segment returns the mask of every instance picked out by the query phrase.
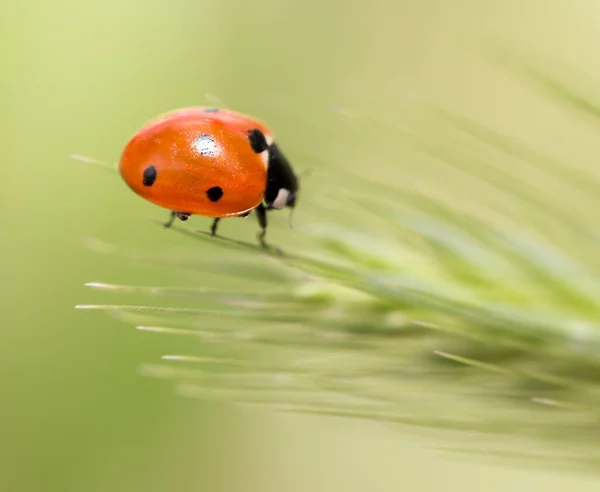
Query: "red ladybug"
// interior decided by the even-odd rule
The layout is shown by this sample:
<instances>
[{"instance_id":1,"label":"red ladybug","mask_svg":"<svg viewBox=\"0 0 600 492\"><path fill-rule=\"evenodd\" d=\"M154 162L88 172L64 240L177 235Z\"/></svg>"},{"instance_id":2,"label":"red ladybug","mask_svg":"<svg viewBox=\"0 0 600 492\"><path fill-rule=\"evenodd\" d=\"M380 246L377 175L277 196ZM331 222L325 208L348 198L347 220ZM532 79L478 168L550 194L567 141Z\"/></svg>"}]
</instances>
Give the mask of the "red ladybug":
<instances>
[{"instance_id":1,"label":"red ladybug","mask_svg":"<svg viewBox=\"0 0 600 492\"><path fill-rule=\"evenodd\" d=\"M215 218L211 227L212 236L216 234L217 224L221 218L247 216L255 209L261 229L258 238L263 247L267 224L266 210L295 207L299 185L299 181L290 164L274 141L273 134L265 124L253 118L233 111L203 107L194 107L174 111L159 117L142 127L126 145L119 163L119 171L127 185L137 194L156 205L171 210L171 216L165 226L170 227L176 217L185 222L192 214Z\"/></svg>"}]
</instances>

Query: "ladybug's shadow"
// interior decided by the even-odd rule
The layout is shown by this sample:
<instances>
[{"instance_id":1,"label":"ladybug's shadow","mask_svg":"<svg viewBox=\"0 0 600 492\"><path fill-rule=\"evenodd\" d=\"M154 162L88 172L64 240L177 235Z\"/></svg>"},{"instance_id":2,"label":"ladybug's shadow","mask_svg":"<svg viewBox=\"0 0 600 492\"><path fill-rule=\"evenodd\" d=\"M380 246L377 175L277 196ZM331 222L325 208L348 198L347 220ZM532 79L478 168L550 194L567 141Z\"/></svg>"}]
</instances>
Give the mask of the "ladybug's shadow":
<instances>
[{"instance_id":1,"label":"ladybug's shadow","mask_svg":"<svg viewBox=\"0 0 600 492\"><path fill-rule=\"evenodd\" d=\"M169 229L192 238L201 240L208 243L219 241L229 246L237 248L243 248L253 250L260 253L264 253L276 256L287 256L283 250L275 246L268 244L264 247L259 244L243 241L219 235L213 235L209 232L196 229L183 228L172 226ZM164 221L154 218L149 219L155 223L164 227Z\"/></svg>"}]
</instances>

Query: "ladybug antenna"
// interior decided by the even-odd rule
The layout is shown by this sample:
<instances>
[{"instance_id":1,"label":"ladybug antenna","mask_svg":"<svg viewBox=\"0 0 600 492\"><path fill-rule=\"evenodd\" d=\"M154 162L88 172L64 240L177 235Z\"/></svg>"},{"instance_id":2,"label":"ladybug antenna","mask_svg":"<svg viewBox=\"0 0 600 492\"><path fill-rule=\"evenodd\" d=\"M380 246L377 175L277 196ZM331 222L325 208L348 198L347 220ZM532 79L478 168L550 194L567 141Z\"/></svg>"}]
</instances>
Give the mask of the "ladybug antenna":
<instances>
[{"instance_id":1,"label":"ladybug antenna","mask_svg":"<svg viewBox=\"0 0 600 492\"><path fill-rule=\"evenodd\" d=\"M292 216L295 208L293 207L292 207L289 214L288 221L289 229L293 229L294 228L292 220Z\"/></svg>"},{"instance_id":2,"label":"ladybug antenna","mask_svg":"<svg viewBox=\"0 0 600 492\"><path fill-rule=\"evenodd\" d=\"M108 170L115 171L117 170L117 164L110 164L106 162L95 159L91 157L77 154L72 154L71 157L72 159L84 164L90 164L101 167Z\"/></svg>"},{"instance_id":3,"label":"ladybug antenna","mask_svg":"<svg viewBox=\"0 0 600 492\"><path fill-rule=\"evenodd\" d=\"M219 97L212 93L207 92L205 95L205 99L208 105L213 106L217 108L225 108L226 106L222 100Z\"/></svg>"},{"instance_id":4,"label":"ladybug antenna","mask_svg":"<svg viewBox=\"0 0 600 492\"><path fill-rule=\"evenodd\" d=\"M305 169L304 171L297 176L298 183L298 187L300 190L301 186L301 185L304 179L312 174L312 169Z\"/></svg>"},{"instance_id":5,"label":"ladybug antenna","mask_svg":"<svg viewBox=\"0 0 600 492\"><path fill-rule=\"evenodd\" d=\"M300 175L300 177L303 178L310 176L312 173L312 169L308 168L307 167Z\"/></svg>"}]
</instances>

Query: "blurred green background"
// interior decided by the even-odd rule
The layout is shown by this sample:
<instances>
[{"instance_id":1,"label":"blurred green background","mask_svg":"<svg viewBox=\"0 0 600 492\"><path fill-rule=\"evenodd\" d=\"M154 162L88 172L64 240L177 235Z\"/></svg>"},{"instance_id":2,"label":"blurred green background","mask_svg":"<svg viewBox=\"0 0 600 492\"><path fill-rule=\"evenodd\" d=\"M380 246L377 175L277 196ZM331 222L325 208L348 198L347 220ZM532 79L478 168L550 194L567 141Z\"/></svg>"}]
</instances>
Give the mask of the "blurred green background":
<instances>
[{"instance_id":1,"label":"blurred green background","mask_svg":"<svg viewBox=\"0 0 600 492\"><path fill-rule=\"evenodd\" d=\"M497 39L598 73L594 46L598 46L600 5L593 1L494 1L490 0L356 1L164 1L46 2L27 0L3 5L0 35L3 65L0 126L4 151L0 199L4 218L2 259L3 299L0 428L0 491L164 491L176 489L218 491L256 490L265 491L454 490L558 490L562 486L595 491L598 483L589 477L485 465L469 460L453 460L422 448L424 436L377 423L241 412L224 404L177 399L167 384L139 375L139 364L198 342L144 334L101 313L76 311L75 304L115 301L83 287L89 281L150 285L182 285L182 271L138 268L96 254L84 246L88 238L155 251L197 250L197 254L217 254L219 250L161 230L145 218L167 215L132 194L115 175L68 159L75 152L114 162L131 134L148 119L176 107L205 104L209 92L232 108L267 120L298 169L317 169L298 205L295 221L308 225L321 214L310 194L324 196L337 180L335 169L351 167L359 173L376 173L379 162L410 168L410 163L396 162L392 147L374 149L371 141L346 137L343 120L332 108L348 108L392 122L402 122L407 106L426 99L465 112L566 160L589 160L597 149L597 132L577 115L567 115L506 71L483 61L478 39ZM291 236L284 216L273 218L270 240L290 249L309 241ZM253 240L256 227L252 220L224 226L222 233ZM209 227L207 219L195 218L194 226Z\"/></svg>"}]
</instances>

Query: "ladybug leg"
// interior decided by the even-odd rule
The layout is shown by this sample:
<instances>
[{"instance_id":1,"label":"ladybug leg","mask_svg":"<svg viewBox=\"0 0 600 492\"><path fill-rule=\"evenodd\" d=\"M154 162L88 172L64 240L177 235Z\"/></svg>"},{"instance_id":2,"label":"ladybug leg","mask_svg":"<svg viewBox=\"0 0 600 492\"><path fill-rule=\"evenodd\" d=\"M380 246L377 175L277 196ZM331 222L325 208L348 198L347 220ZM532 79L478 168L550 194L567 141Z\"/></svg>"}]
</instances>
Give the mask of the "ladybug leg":
<instances>
[{"instance_id":1,"label":"ladybug leg","mask_svg":"<svg viewBox=\"0 0 600 492\"><path fill-rule=\"evenodd\" d=\"M257 217L261 230L258 235L258 239L260 243L263 248L268 248L268 244L266 243L265 239L267 224L266 209L262 203L256 208Z\"/></svg>"},{"instance_id":2,"label":"ladybug leg","mask_svg":"<svg viewBox=\"0 0 600 492\"><path fill-rule=\"evenodd\" d=\"M164 222L164 227L169 228L171 227L174 222L174 221L177 216L177 212L173 211L171 211L169 220L165 223Z\"/></svg>"},{"instance_id":3,"label":"ladybug leg","mask_svg":"<svg viewBox=\"0 0 600 492\"><path fill-rule=\"evenodd\" d=\"M220 218L215 218L211 226L211 234L212 236L216 236L216 232L217 226L220 220Z\"/></svg>"},{"instance_id":4,"label":"ladybug leg","mask_svg":"<svg viewBox=\"0 0 600 492\"><path fill-rule=\"evenodd\" d=\"M171 227L174 222L175 218L179 218L182 222L188 220L191 215L192 214L182 212L172 211L171 210L171 214L169 220L163 225L167 228Z\"/></svg>"}]
</instances>

